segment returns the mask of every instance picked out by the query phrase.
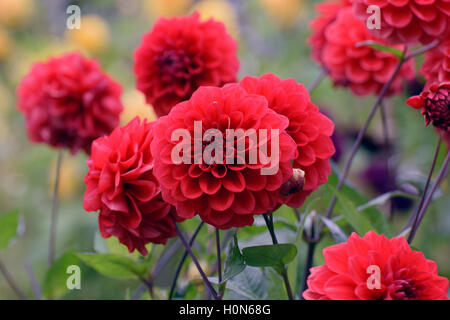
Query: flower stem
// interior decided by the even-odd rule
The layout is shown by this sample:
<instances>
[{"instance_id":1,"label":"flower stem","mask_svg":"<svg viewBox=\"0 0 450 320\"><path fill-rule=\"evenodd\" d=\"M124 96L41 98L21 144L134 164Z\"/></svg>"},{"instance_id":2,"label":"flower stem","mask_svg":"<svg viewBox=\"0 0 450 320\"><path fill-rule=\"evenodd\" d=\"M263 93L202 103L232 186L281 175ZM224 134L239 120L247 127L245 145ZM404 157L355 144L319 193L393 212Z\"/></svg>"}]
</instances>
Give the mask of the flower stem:
<instances>
[{"instance_id":1,"label":"flower stem","mask_svg":"<svg viewBox=\"0 0 450 320\"><path fill-rule=\"evenodd\" d=\"M11 288L19 298L23 300L27 300L27 298L25 294L19 287L15 281L2 261L0 261L0 271L3 275Z\"/></svg>"},{"instance_id":2,"label":"flower stem","mask_svg":"<svg viewBox=\"0 0 450 320\"><path fill-rule=\"evenodd\" d=\"M221 260L220 235L220 231L217 227L216 230L216 247L217 255L218 273L218 280L220 284L222 281L222 275Z\"/></svg>"},{"instance_id":3,"label":"flower stem","mask_svg":"<svg viewBox=\"0 0 450 320\"><path fill-rule=\"evenodd\" d=\"M422 207L426 197L431 180L437 161L442 141L442 137L440 134L438 144L436 148L431 167L429 171L426 183L419 203L417 207L412 216L411 230L415 227L418 221L419 215L419 213ZM410 232L408 239L408 243L411 243L412 239L411 237L412 233Z\"/></svg>"},{"instance_id":4,"label":"flower stem","mask_svg":"<svg viewBox=\"0 0 450 320\"><path fill-rule=\"evenodd\" d=\"M322 69L321 71L316 77L310 85L308 86L307 91L310 93L319 85L321 81L325 78L329 71L326 69Z\"/></svg>"},{"instance_id":5,"label":"flower stem","mask_svg":"<svg viewBox=\"0 0 450 320\"><path fill-rule=\"evenodd\" d=\"M175 228L177 233L179 237L186 249L186 250L191 257L199 272L203 280L205 285L208 289L215 300L219 300L216 292L206 275L202 269L195 255L192 250L181 231L180 230L174 218L172 217Z\"/></svg>"},{"instance_id":6,"label":"flower stem","mask_svg":"<svg viewBox=\"0 0 450 320\"><path fill-rule=\"evenodd\" d=\"M281 269L282 277L285 284L286 289L289 300L294 300L294 298L291 287L288 277L286 267L283 265ZM272 239L273 244L278 244L278 241L274 231L274 229L272 217L269 217L269 215L265 213L263 216Z\"/></svg>"},{"instance_id":7,"label":"flower stem","mask_svg":"<svg viewBox=\"0 0 450 320\"><path fill-rule=\"evenodd\" d=\"M401 68L406 59L400 59L394 71L388 81L386 82L376 100L369 114L369 115L359 133L350 153L350 155L345 165L343 173L338 182L337 189L339 192L342 188L347 178L354 159L364 136L373 118L382 102L383 99ZM334 195L328 208L326 212L326 216L328 219L332 216L333 210L336 204L338 196ZM408 48L405 45L404 54ZM322 229L324 225L323 226L323 222L320 229Z\"/></svg>"},{"instance_id":8,"label":"flower stem","mask_svg":"<svg viewBox=\"0 0 450 320\"><path fill-rule=\"evenodd\" d=\"M431 189L426 198L420 210L417 218L417 222L413 226L410 233L408 238L408 242L411 243L414 238L418 228L423 219L423 218L428 207L432 200L434 192L435 192L445 176L450 159L450 151L448 151L446 157L434 184Z\"/></svg>"},{"instance_id":9,"label":"flower stem","mask_svg":"<svg viewBox=\"0 0 450 320\"><path fill-rule=\"evenodd\" d=\"M176 285L178 279L183 265L188 255L188 251L186 250L185 250L181 259L177 267L171 286L168 298L168 300L171 300L175 291ZM198 225L190 239L189 244L191 248L199 232L204 224L202 220L199 225Z\"/></svg>"},{"instance_id":10,"label":"flower stem","mask_svg":"<svg viewBox=\"0 0 450 320\"><path fill-rule=\"evenodd\" d=\"M49 251L48 262L49 266L52 266L54 261L55 253L56 230L57 230L58 206L58 192L61 168L63 152L61 148L58 153L56 172L54 185L52 205L51 219L50 232L49 246L48 251Z\"/></svg>"},{"instance_id":11,"label":"flower stem","mask_svg":"<svg viewBox=\"0 0 450 320\"><path fill-rule=\"evenodd\" d=\"M40 286L34 274L31 264L28 262L26 263L25 264L25 268L29 278L34 295L37 300L42 300L42 291Z\"/></svg>"},{"instance_id":12,"label":"flower stem","mask_svg":"<svg viewBox=\"0 0 450 320\"><path fill-rule=\"evenodd\" d=\"M301 294L309 287L307 285L307 280L310 274L310 270L313 265L313 260L316 243L317 242L311 242L308 244L308 248L306 260L304 268L303 277L302 281ZM303 299L302 295L301 295L301 299Z\"/></svg>"}]
</instances>

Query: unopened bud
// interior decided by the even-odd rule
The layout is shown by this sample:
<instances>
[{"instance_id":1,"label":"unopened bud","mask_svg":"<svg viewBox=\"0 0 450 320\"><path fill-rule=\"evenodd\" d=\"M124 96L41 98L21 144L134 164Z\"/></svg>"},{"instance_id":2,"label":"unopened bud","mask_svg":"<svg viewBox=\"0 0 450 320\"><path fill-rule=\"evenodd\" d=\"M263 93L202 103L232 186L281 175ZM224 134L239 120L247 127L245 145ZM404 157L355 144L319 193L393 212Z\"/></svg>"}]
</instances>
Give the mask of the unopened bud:
<instances>
[{"instance_id":1,"label":"unopened bud","mask_svg":"<svg viewBox=\"0 0 450 320\"><path fill-rule=\"evenodd\" d=\"M305 184L305 173L302 169L294 168L292 177L282 185L279 194L286 197L302 190Z\"/></svg>"}]
</instances>

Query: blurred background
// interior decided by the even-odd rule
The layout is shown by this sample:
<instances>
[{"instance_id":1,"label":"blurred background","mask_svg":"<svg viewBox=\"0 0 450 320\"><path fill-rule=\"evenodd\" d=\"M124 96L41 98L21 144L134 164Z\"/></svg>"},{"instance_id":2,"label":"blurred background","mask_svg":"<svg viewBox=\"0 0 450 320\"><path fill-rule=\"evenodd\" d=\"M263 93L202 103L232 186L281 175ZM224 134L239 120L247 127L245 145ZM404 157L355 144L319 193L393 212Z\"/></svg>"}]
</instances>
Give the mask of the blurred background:
<instances>
[{"instance_id":1,"label":"blurred background","mask_svg":"<svg viewBox=\"0 0 450 320\"><path fill-rule=\"evenodd\" d=\"M142 35L150 30L155 20L161 16L173 16L198 11L204 19L212 17L224 22L230 34L239 42L240 78L245 75L258 76L270 71L282 78L294 78L307 86L320 73L320 69L310 58L310 49L306 43L310 30L307 25L315 16L314 5L321 1L303 0L107 0L85 1L49 0L0 0L0 214L17 209L21 217L20 234L7 249L0 251L0 257L22 289L32 297L31 286L24 265L30 264L40 285L45 286L46 277L52 189L56 165L57 151L44 145L31 144L27 139L23 117L16 109L15 88L33 63L61 53L76 50L99 60L103 69L122 84L124 109L121 121L123 125L136 115L156 119L152 109L136 89L132 70L134 50L139 43ZM432 128L425 128L421 115L404 103L406 98L421 91L422 80L419 76L416 81L405 85L404 93L385 102L389 138L383 135L381 117L377 116L370 128L352 170L351 181L368 199L402 187L414 193L423 185L434 154L437 138ZM64 152L59 195L60 203L56 250L57 258L68 251L83 252L101 251L106 246L109 251L127 255L126 251L112 239L105 242L99 237L96 214L85 212L82 207L84 188L83 179L87 171L85 153L74 156ZM373 97L355 97L347 90L333 87L326 78L312 94L312 101L336 122L336 132L334 139L337 150L333 165L339 171L358 132L374 101ZM443 184L420 229L414 245L429 258L437 261L441 275L450 277L450 204L449 179ZM140 284L135 280L119 280L105 277L83 264L82 269L82 289L61 293L57 298L74 299L124 299L129 297ZM401 231L413 207L413 200L397 198L379 207L392 223L395 236ZM201 233L196 249L207 269L215 260L212 230L205 228ZM256 227L240 229L240 244L268 243L269 239L260 220L256 220ZM155 282L157 297L164 298L177 261L173 259ZM72 4L80 6L82 27L79 31L66 29L67 7ZM326 191L320 190L310 198L315 199L314 208L319 214L327 206ZM180 288L199 277L196 270L187 266L182 272ZM281 240L295 241L295 233L289 228L277 223L277 231ZM0 275L0 300L17 298ZM316 264L324 263L320 248L333 243L328 236L320 244L315 257ZM292 210L282 207L278 217L289 222L295 219ZM198 220L182 224L185 232L192 232ZM163 246L156 246L153 251L156 258L162 251ZM441 149L440 164L445 153ZM305 251L300 249L300 259Z\"/></svg>"}]
</instances>

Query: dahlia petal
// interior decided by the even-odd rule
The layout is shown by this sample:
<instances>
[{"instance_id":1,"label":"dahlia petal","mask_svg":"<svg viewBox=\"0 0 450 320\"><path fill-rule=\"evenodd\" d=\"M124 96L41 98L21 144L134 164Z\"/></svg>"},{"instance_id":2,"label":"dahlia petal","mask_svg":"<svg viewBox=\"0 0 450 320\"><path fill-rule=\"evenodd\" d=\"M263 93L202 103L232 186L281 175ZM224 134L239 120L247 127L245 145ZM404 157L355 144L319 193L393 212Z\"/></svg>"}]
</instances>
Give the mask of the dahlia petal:
<instances>
[{"instance_id":1,"label":"dahlia petal","mask_svg":"<svg viewBox=\"0 0 450 320\"><path fill-rule=\"evenodd\" d=\"M230 192L224 188L221 188L219 191L209 197L209 203L212 209L218 211L224 211L230 208L235 198L234 193Z\"/></svg>"}]
</instances>

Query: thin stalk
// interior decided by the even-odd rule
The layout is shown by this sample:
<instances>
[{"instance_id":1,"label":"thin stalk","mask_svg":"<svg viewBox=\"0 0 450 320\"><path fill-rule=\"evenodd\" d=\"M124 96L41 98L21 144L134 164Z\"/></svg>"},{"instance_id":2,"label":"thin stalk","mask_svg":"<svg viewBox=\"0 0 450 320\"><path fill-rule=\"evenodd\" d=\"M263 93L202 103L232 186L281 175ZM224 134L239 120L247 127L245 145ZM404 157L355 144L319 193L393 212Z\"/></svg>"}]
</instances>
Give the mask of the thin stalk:
<instances>
[{"instance_id":1,"label":"thin stalk","mask_svg":"<svg viewBox=\"0 0 450 320\"><path fill-rule=\"evenodd\" d=\"M301 294L309 287L307 285L307 280L310 274L310 270L313 265L313 260L316 243L317 242L311 242L308 244L308 248L306 260L303 273L302 285L301 290ZM302 294L300 298L303 299Z\"/></svg>"},{"instance_id":2,"label":"thin stalk","mask_svg":"<svg viewBox=\"0 0 450 320\"><path fill-rule=\"evenodd\" d=\"M215 300L219 300L216 292L200 265L200 264L192 250L181 231L178 226L174 218L172 217L175 227L177 233L180 239L191 257L199 272L203 280L205 285L208 289Z\"/></svg>"},{"instance_id":3,"label":"thin stalk","mask_svg":"<svg viewBox=\"0 0 450 320\"><path fill-rule=\"evenodd\" d=\"M316 77L310 85L308 86L307 91L310 93L319 85L321 81L325 78L329 71L326 69L322 69L321 71Z\"/></svg>"},{"instance_id":4,"label":"thin stalk","mask_svg":"<svg viewBox=\"0 0 450 320\"><path fill-rule=\"evenodd\" d=\"M439 135L439 140L436 148L431 167L429 171L426 183L420 200L412 216L413 217L411 227L411 229L415 228L418 222L419 217L419 213L422 207L426 197L431 180L432 176L434 172L442 142L442 137L443 136ZM408 243L411 243L412 240L411 235L411 231L408 238Z\"/></svg>"},{"instance_id":5,"label":"thin stalk","mask_svg":"<svg viewBox=\"0 0 450 320\"><path fill-rule=\"evenodd\" d=\"M267 227L272 239L273 244L278 244L278 241L274 230L273 221L273 217L269 217L269 215L267 214L263 214L264 219L266 223ZM289 300L294 300L294 296L293 295L291 286L288 277L287 271L285 266L283 265L281 269L282 275L282 276L286 289Z\"/></svg>"},{"instance_id":6,"label":"thin stalk","mask_svg":"<svg viewBox=\"0 0 450 320\"><path fill-rule=\"evenodd\" d=\"M221 259L220 236L220 232L218 228L216 228L216 247L217 255L218 273L218 280L220 284L222 281L222 276Z\"/></svg>"},{"instance_id":7,"label":"thin stalk","mask_svg":"<svg viewBox=\"0 0 450 320\"><path fill-rule=\"evenodd\" d=\"M185 250L181 259L177 267L171 286L169 293L168 300L171 300L175 291L176 285L178 279L184 263L188 255L188 251L186 250ZM189 245L191 248L199 232L204 224L204 223L202 220L195 230L189 241Z\"/></svg>"},{"instance_id":8,"label":"thin stalk","mask_svg":"<svg viewBox=\"0 0 450 320\"><path fill-rule=\"evenodd\" d=\"M435 192L445 176L448 166L450 159L450 150L447 154L443 164L438 175L435 182L426 198L420 211L418 217L417 222L412 228L410 234L408 238L408 242L411 243L417 231L419 226L422 221L428 207L432 200L434 192Z\"/></svg>"},{"instance_id":9,"label":"thin stalk","mask_svg":"<svg viewBox=\"0 0 450 320\"><path fill-rule=\"evenodd\" d=\"M23 300L27 300L27 298L25 294L19 287L9 272L7 268L3 263L4 262L0 261L0 271L3 275L7 282L11 288L19 298Z\"/></svg>"},{"instance_id":10,"label":"thin stalk","mask_svg":"<svg viewBox=\"0 0 450 320\"><path fill-rule=\"evenodd\" d=\"M25 268L29 278L34 295L35 296L37 300L42 300L42 291L40 286L34 274L31 264L27 262L26 264L25 262Z\"/></svg>"},{"instance_id":11,"label":"thin stalk","mask_svg":"<svg viewBox=\"0 0 450 320\"><path fill-rule=\"evenodd\" d=\"M53 265L55 254L56 231L57 229L58 207L58 192L60 176L61 167L63 152L61 148L58 153L56 172L54 185L52 205L51 219L50 232L49 247L48 249L49 253L48 258L48 262L49 266Z\"/></svg>"}]
</instances>

